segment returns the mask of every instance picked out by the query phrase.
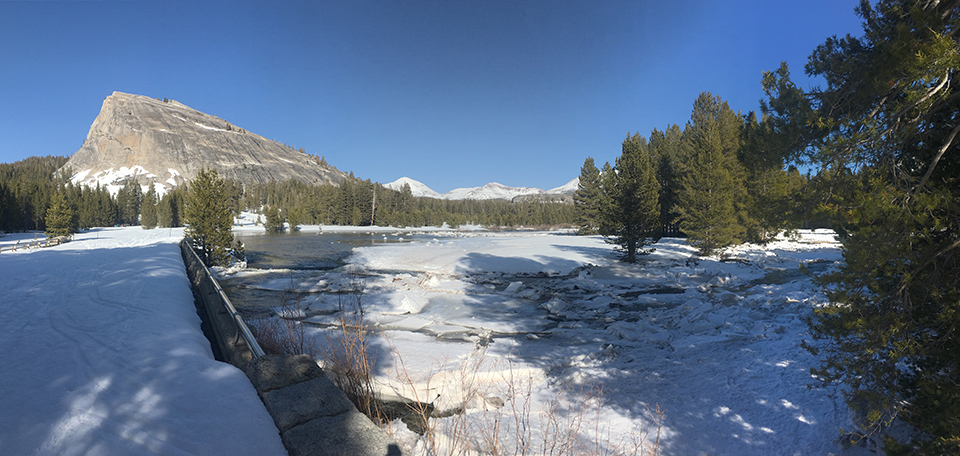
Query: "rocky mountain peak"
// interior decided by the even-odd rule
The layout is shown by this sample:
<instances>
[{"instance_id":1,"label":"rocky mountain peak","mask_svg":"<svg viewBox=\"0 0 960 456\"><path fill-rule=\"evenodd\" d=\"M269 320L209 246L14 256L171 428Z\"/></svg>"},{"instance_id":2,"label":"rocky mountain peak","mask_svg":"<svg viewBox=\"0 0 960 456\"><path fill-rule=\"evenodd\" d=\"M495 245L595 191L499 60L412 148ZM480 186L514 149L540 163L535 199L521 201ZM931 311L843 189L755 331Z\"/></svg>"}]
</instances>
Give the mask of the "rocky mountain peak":
<instances>
[{"instance_id":1,"label":"rocky mountain peak","mask_svg":"<svg viewBox=\"0 0 960 456\"><path fill-rule=\"evenodd\" d=\"M291 179L313 184L338 183L347 175L321 161L319 157L306 154L247 131L217 117L197 111L176 101L115 92L104 100L100 113L94 121L82 146L64 166L73 172L73 182L91 185L119 185L128 179L135 179L142 185L159 184L167 188L183 184L192 179L202 167L216 169L222 177L236 179L246 183L261 183Z\"/></svg>"}]
</instances>

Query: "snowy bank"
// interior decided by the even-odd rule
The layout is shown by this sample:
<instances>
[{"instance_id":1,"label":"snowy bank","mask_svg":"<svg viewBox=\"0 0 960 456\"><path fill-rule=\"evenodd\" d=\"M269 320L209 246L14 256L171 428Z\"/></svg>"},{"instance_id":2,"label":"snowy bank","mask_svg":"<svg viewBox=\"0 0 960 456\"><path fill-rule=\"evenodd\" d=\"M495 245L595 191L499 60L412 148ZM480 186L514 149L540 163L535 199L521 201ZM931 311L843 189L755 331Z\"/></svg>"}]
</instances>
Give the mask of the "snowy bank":
<instances>
[{"instance_id":1,"label":"snowy bank","mask_svg":"<svg viewBox=\"0 0 960 456\"><path fill-rule=\"evenodd\" d=\"M213 360L208 340L203 337L178 247L183 230L130 228L101 229L76 235L74 242L51 248L0 254L0 289L4 290L0 312L0 366L0 452L7 454L71 455L76 454L285 455L276 427L244 374L233 366Z\"/></svg>"}]
</instances>

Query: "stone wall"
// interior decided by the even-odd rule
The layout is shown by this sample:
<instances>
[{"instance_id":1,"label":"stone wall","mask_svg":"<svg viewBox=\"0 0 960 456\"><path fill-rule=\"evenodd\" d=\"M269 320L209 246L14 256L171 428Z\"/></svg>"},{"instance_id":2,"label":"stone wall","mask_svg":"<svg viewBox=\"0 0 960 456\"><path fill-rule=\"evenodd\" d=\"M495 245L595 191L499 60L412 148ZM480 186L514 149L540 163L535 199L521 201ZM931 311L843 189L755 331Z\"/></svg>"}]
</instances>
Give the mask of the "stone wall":
<instances>
[{"instance_id":1,"label":"stone wall","mask_svg":"<svg viewBox=\"0 0 960 456\"><path fill-rule=\"evenodd\" d=\"M213 342L223 354L223 360L232 364L245 372L274 421L288 452L293 456L324 455L399 456L403 454L397 444L367 417L358 411L342 392L328 379L314 360L309 355L284 355L268 354L257 357L240 335L241 330L221 299L214 279L191 249L189 241L185 238L180 245L188 275L198 297L198 312L211 329Z\"/></svg>"}]
</instances>

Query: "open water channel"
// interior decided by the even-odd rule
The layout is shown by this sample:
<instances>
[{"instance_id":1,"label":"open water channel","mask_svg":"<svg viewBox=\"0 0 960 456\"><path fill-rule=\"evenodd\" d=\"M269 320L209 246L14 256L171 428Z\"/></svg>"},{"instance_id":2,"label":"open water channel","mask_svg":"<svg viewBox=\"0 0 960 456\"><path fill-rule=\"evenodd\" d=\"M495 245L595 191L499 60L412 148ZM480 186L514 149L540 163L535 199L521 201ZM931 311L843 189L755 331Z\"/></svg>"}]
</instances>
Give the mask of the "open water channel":
<instances>
[{"instance_id":1,"label":"open water channel","mask_svg":"<svg viewBox=\"0 0 960 456\"><path fill-rule=\"evenodd\" d=\"M219 279L225 291L239 311L246 317L257 317L269 315L274 307L281 305L285 299L290 299L288 291L278 290L274 287L262 287L255 285L281 279L292 283L303 277L314 276L323 271L334 271L343 267L355 247L383 245L394 243L425 242L435 237L427 234L406 233L338 232L331 233L295 232L278 234L248 233L238 232L234 237L244 244L248 268L260 271L254 276L225 277Z\"/></svg>"}]
</instances>

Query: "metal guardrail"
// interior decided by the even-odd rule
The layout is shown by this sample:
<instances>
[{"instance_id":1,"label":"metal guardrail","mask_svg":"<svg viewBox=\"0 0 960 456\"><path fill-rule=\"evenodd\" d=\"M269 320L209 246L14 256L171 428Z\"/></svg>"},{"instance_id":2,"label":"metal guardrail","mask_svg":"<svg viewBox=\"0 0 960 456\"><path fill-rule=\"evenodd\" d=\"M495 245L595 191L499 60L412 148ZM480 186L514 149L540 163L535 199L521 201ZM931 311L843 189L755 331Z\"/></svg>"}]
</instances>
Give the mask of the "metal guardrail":
<instances>
[{"instance_id":1,"label":"metal guardrail","mask_svg":"<svg viewBox=\"0 0 960 456\"><path fill-rule=\"evenodd\" d=\"M254 359L264 356L264 352L256 340L249 328L245 323L242 317L236 310L232 303L219 284L210 272L206 265L201 260L196 252L192 249L192 241L186 237L184 241L188 243L188 248L183 250L188 250L202 269L207 279L211 283L219 297L225 310L238 329L238 335L241 336L249 349Z\"/></svg>"}]
</instances>

